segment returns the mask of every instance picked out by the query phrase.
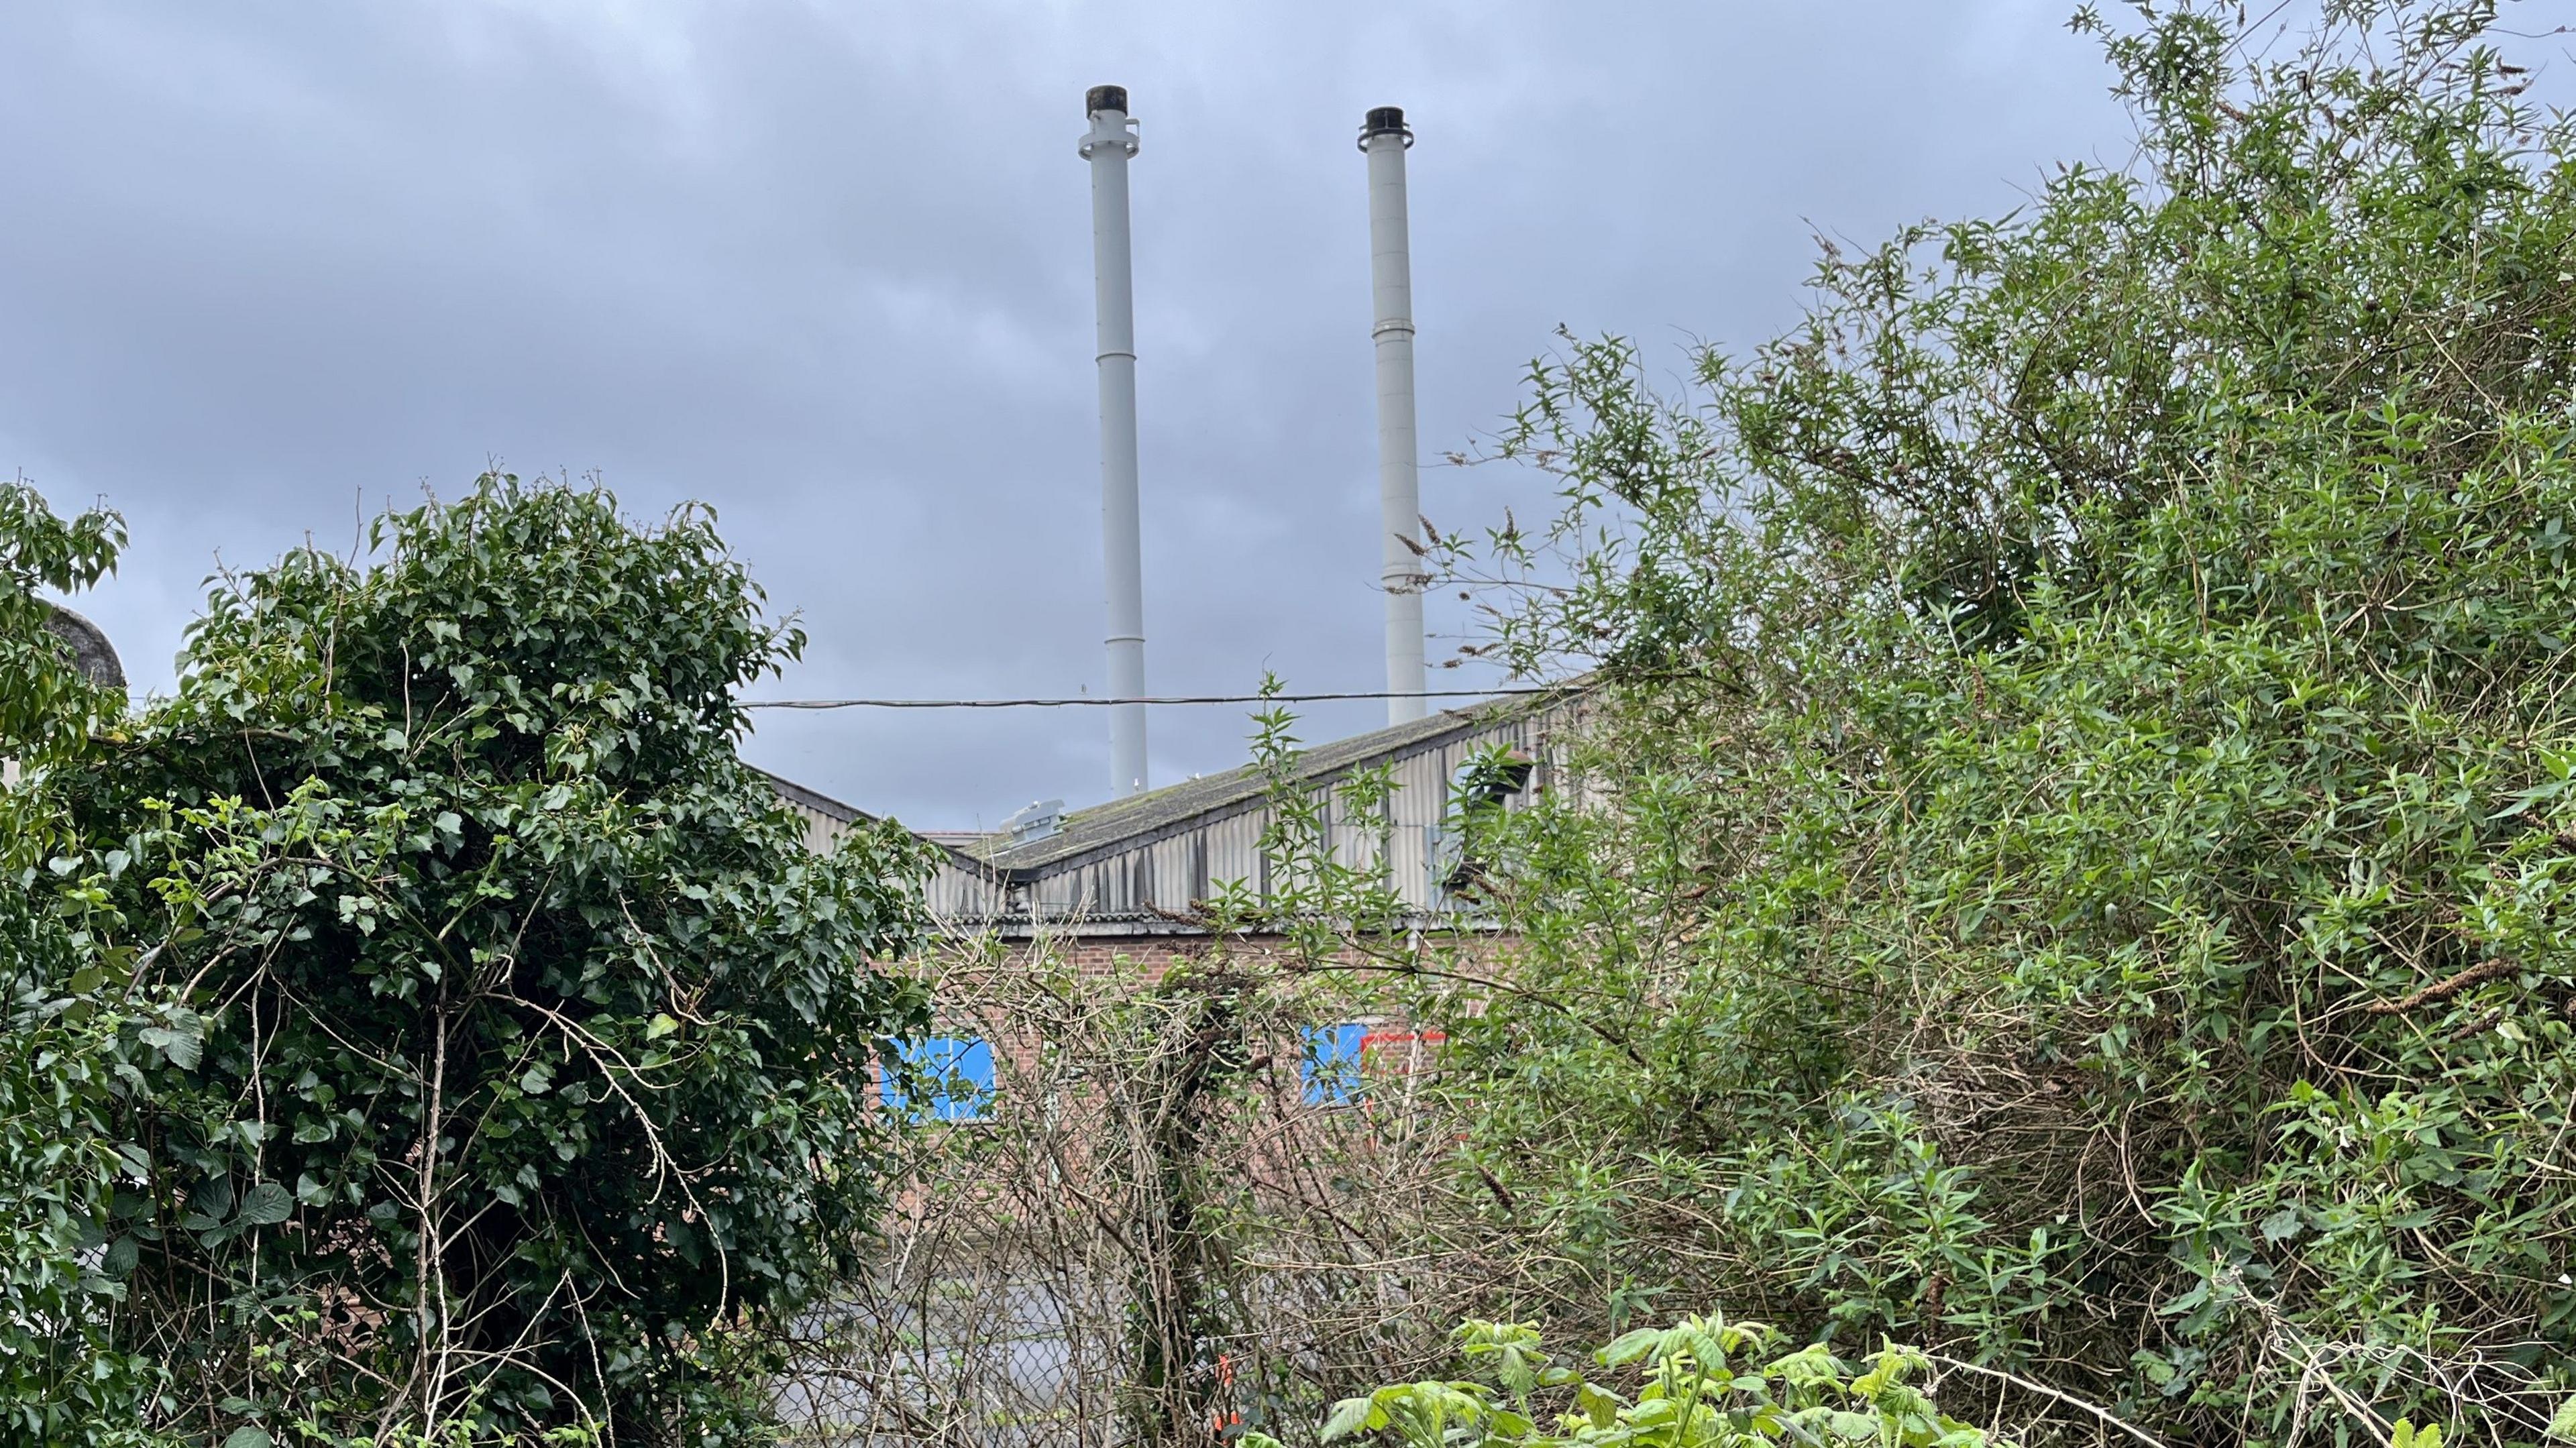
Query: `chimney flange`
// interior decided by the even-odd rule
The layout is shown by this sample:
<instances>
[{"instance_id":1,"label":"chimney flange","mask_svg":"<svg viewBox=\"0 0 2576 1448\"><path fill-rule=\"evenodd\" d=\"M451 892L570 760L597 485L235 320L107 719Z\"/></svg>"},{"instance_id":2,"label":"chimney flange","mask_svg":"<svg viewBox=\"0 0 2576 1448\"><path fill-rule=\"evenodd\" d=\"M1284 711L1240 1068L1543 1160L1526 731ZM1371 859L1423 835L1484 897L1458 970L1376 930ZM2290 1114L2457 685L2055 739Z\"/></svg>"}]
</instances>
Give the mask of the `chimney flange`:
<instances>
[{"instance_id":1,"label":"chimney flange","mask_svg":"<svg viewBox=\"0 0 2576 1448\"><path fill-rule=\"evenodd\" d=\"M1371 140L1383 135L1401 136L1403 146L1409 149L1415 139L1413 133L1406 124L1402 107L1387 106L1374 108L1367 111L1358 141L1358 148L1365 151Z\"/></svg>"}]
</instances>

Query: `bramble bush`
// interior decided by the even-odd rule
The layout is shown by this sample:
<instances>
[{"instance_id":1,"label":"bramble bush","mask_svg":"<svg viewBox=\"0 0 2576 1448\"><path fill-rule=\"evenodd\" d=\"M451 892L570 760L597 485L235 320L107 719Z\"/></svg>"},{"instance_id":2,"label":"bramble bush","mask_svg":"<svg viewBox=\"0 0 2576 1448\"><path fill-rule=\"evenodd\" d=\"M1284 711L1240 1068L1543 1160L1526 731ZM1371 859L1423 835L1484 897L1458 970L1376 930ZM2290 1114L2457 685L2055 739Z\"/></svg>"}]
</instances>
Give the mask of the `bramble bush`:
<instances>
[{"instance_id":1,"label":"bramble bush","mask_svg":"<svg viewBox=\"0 0 2576 1448\"><path fill-rule=\"evenodd\" d=\"M1520 937L1504 990L1461 998L1448 1063L1482 1227L1552 1331L1619 1332L1643 1315L1716 1300L1840 1343L1892 1335L2106 1405L2170 1442L2384 1441L2401 1415L2501 1443L2540 1441L2576 1364L2576 632L2576 127L2528 101L2492 4L2329 3L2305 43L2279 42L2224 5L2147 3L2122 27L2088 13L2140 126L2134 165L2065 167L2010 217L1907 230L1877 250L1826 250L1808 322L1750 354L1700 353L1693 394L1658 395L1624 342L1581 343L1544 364L1499 453L1556 471L1566 503L1552 527L1449 542L1452 574L1488 586L1499 655L1532 674L1599 669L1588 804L1499 817L1488 904Z\"/></svg>"}]
</instances>

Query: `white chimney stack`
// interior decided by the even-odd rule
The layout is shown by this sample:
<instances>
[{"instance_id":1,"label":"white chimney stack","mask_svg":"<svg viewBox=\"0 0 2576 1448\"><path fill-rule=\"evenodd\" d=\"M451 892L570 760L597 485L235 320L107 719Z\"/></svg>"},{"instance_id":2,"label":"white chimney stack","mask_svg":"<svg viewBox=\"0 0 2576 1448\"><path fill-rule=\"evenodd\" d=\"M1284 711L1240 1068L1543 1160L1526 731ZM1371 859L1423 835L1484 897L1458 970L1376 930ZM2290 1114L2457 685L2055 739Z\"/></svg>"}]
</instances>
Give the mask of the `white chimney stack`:
<instances>
[{"instance_id":1,"label":"white chimney stack","mask_svg":"<svg viewBox=\"0 0 2576 1448\"><path fill-rule=\"evenodd\" d=\"M1139 146L1124 87L1103 84L1087 91L1086 109L1090 124L1078 150L1091 165L1095 257L1103 531L1106 573L1108 684L1112 700L1142 700L1145 686L1131 248L1129 226L1128 162ZM1109 708L1114 798L1142 792L1147 788L1146 706L1139 701Z\"/></svg>"},{"instance_id":2,"label":"white chimney stack","mask_svg":"<svg viewBox=\"0 0 2576 1448\"><path fill-rule=\"evenodd\" d=\"M1419 546L1420 513L1414 384L1414 327L1411 302L1405 153L1414 140L1399 107L1381 107L1367 111L1359 142L1368 164L1382 538L1381 584L1385 598L1388 723L1399 724L1421 719L1426 711L1425 632L1422 595L1429 578Z\"/></svg>"}]
</instances>

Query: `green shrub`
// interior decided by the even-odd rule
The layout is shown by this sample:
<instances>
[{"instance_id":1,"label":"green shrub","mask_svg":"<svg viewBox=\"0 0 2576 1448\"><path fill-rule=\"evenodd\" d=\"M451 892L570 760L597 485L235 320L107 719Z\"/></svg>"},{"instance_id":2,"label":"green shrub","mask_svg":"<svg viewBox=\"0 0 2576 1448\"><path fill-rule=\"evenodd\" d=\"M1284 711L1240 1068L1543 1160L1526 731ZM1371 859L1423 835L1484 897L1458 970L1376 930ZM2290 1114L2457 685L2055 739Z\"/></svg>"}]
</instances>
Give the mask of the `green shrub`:
<instances>
[{"instance_id":1,"label":"green shrub","mask_svg":"<svg viewBox=\"0 0 2576 1448\"><path fill-rule=\"evenodd\" d=\"M1573 1367L1551 1363L1533 1324L1469 1321L1456 1334L1467 1363L1482 1379L1395 1384L1339 1404L1320 1432L1324 1442L1375 1432L1406 1448L1573 1448L1577 1445L1639 1445L1643 1448L1752 1448L1768 1444L1866 1444L1892 1448L1974 1448L2001 1441L1940 1413L1917 1381L1931 1365L1922 1354L1889 1344L1858 1370L1818 1345L1781 1352L1781 1334L1759 1324L1693 1316L1668 1329L1642 1329L1624 1335L1592 1355L1605 1369L1637 1368L1642 1378L1631 1397ZM1275 1448L1275 1441L1253 1435L1253 1448Z\"/></svg>"},{"instance_id":2,"label":"green shrub","mask_svg":"<svg viewBox=\"0 0 2576 1448\"><path fill-rule=\"evenodd\" d=\"M125 1020L102 990L106 978L85 921L94 902L79 890L53 895L47 863L63 825L27 785L91 747L92 730L113 726L124 700L89 683L46 623L51 610L38 589L67 593L91 586L112 568L124 534L116 515L100 511L60 519L29 486L0 482L0 756L23 775L0 791L0 1012L0 1354L0 1442L103 1444L131 1442L159 1380L152 1364L113 1343L105 1316L124 1288L99 1268L109 1203L132 1155L114 1130Z\"/></svg>"},{"instance_id":3,"label":"green shrub","mask_svg":"<svg viewBox=\"0 0 2576 1448\"><path fill-rule=\"evenodd\" d=\"M1599 666L1604 684L1584 803L1511 815L1513 878L1490 892L1521 940L1511 989L1455 1013L1451 1060L1477 1200L1549 1321L1616 1332L1684 1283L1841 1342L1890 1335L2059 1385L2178 1441L2279 1442L2321 1426L2382 1436L2401 1414L2539 1442L2576 1356L2576 714L2568 690L2576 560L2576 129L2523 103L2486 5L2336 4L2304 51L2239 28L2225 6L2156 5L2106 43L2141 125L2134 168L2067 168L2010 218L1910 230L1879 251L1827 254L1810 323L1748 356L1702 355L1698 397L1658 397L1623 343L1584 345L1545 367L1512 449L1564 473L1564 591L1525 590L1501 642L1529 669ZM1536 562L1543 537L1503 534L1505 563Z\"/></svg>"},{"instance_id":4,"label":"green shrub","mask_svg":"<svg viewBox=\"0 0 2576 1448\"><path fill-rule=\"evenodd\" d=\"M66 1204L111 1310L97 1315L106 1349L149 1364L159 1380L139 1424L208 1443L482 1442L567 1432L637 1443L749 1441L758 1435L773 1333L857 1260L879 1202L882 1125L868 1098L875 1043L919 1020L919 991L873 969L918 937L918 847L896 831L861 828L826 858L806 851L801 822L735 753L743 721L731 693L793 655L802 637L761 620L759 594L699 512L640 530L602 493L489 477L464 498L382 519L366 566L307 551L220 584L189 638L178 694L35 779L28 801L60 822L37 882L55 916L78 926L77 951L15 957L42 990L91 1002L115 1031L79 1058L109 1083L72 1142L122 1153L112 1200Z\"/></svg>"}]
</instances>

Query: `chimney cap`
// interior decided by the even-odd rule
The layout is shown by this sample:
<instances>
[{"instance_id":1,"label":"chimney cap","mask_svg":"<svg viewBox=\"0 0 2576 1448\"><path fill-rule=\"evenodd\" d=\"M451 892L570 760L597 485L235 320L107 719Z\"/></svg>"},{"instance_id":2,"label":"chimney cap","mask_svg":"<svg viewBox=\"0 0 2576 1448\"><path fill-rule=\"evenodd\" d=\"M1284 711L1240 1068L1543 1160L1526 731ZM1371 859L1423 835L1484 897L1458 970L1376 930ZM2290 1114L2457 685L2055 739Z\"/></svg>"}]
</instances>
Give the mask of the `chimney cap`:
<instances>
[{"instance_id":1,"label":"chimney cap","mask_svg":"<svg viewBox=\"0 0 2576 1448\"><path fill-rule=\"evenodd\" d=\"M1093 115L1106 110L1128 113L1128 94L1125 87L1117 85L1098 85L1090 88L1086 94L1086 115Z\"/></svg>"},{"instance_id":2,"label":"chimney cap","mask_svg":"<svg viewBox=\"0 0 2576 1448\"><path fill-rule=\"evenodd\" d=\"M1370 141L1380 136L1392 135L1401 137L1403 146L1409 148L1415 137L1407 125L1402 107L1384 106L1370 109L1366 113L1358 142L1360 149L1366 150Z\"/></svg>"}]
</instances>

